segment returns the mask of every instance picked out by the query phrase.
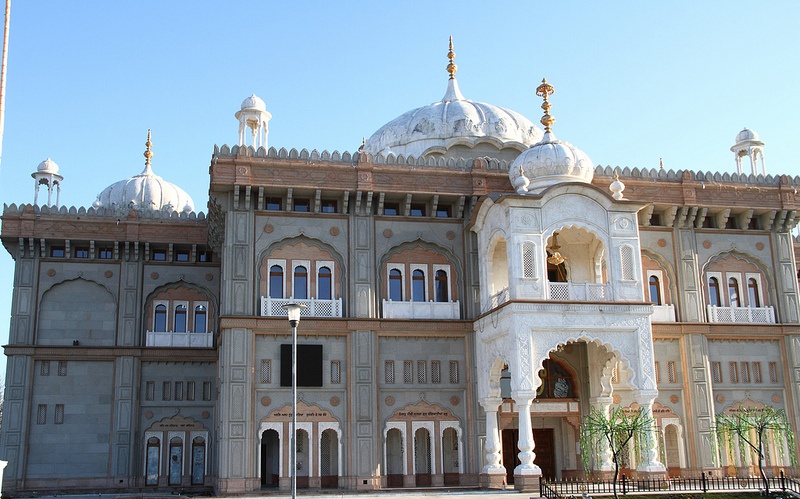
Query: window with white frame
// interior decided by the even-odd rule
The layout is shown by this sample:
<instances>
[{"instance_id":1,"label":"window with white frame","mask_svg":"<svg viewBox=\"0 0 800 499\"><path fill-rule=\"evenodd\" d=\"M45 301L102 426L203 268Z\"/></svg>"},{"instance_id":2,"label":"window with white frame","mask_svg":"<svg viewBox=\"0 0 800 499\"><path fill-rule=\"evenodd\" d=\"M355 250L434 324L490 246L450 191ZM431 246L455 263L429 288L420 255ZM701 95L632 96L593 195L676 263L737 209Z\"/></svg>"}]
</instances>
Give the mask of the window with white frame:
<instances>
[{"instance_id":1,"label":"window with white frame","mask_svg":"<svg viewBox=\"0 0 800 499\"><path fill-rule=\"evenodd\" d=\"M157 333L172 332L178 333L195 332L203 333L208 332L209 314L207 301L187 301L153 300L152 331Z\"/></svg>"},{"instance_id":2,"label":"window with white frame","mask_svg":"<svg viewBox=\"0 0 800 499\"><path fill-rule=\"evenodd\" d=\"M193 331L197 333L205 333L207 330L207 302L194 302L194 312L193 325L194 323Z\"/></svg>"},{"instance_id":3,"label":"window with white frame","mask_svg":"<svg viewBox=\"0 0 800 499\"><path fill-rule=\"evenodd\" d=\"M268 279L268 297L277 299L284 298L285 294L285 288L286 260L275 260L271 259L266 262L269 270Z\"/></svg>"},{"instance_id":4,"label":"window with white frame","mask_svg":"<svg viewBox=\"0 0 800 499\"><path fill-rule=\"evenodd\" d=\"M168 327L167 322L167 313L169 305L169 301L162 301L154 301L153 331L158 332L166 332Z\"/></svg>"},{"instance_id":5,"label":"window with white frame","mask_svg":"<svg viewBox=\"0 0 800 499\"><path fill-rule=\"evenodd\" d=\"M333 288L334 276L333 272L334 268L333 262L327 261L315 261L316 269L316 298L322 300L330 300L334 298Z\"/></svg>"},{"instance_id":6,"label":"window with white frame","mask_svg":"<svg viewBox=\"0 0 800 499\"><path fill-rule=\"evenodd\" d=\"M418 302L422 302L426 301L427 275L424 269L417 265L411 265L411 287L412 301Z\"/></svg>"},{"instance_id":7,"label":"window with white frame","mask_svg":"<svg viewBox=\"0 0 800 499\"><path fill-rule=\"evenodd\" d=\"M292 291L292 297L296 299L305 299L309 298L308 293L309 285L308 287L309 279L308 270L310 267L310 262L306 261L292 261L293 270Z\"/></svg>"},{"instance_id":8,"label":"window with white frame","mask_svg":"<svg viewBox=\"0 0 800 499\"><path fill-rule=\"evenodd\" d=\"M404 266L397 264L390 264L388 270L389 300L396 301L403 301L403 295L404 281L403 277L404 273Z\"/></svg>"},{"instance_id":9,"label":"window with white frame","mask_svg":"<svg viewBox=\"0 0 800 499\"><path fill-rule=\"evenodd\" d=\"M654 305L664 305L663 278L663 273L659 270L647 270L648 294L650 302Z\"/></svg>"},{"instance_id":10,"label":"window with white frame","mask_svg":"<svg viewBox=\"0 0 800 499\"><path fill-rule=\"evenodd\" d=\"M437 302L450 302L450 284L449 280L450 270L450 265L433 265L434 285L434 300Z\"/></svg>"},{"instance_id":11,"label":"window with white frame","mask_svg":"<svg viewBox=\"0 0 800 499\"><path fill-rule=\"evenodd\" d=\"M762 293L761 278L760 273L746 273L745 276L747 288L747 293L748 299L747 306L757 308L763 306L764 302Z\"/></svg>"},{"instance_id":12,"label":"window with white frame","mask_svg":"<svg viewBox=\"0 0 800 499\"><path fill-rule=\"evenodd\" d=\"M733 274L729 273L725 276L727 277L728 303L730 307L740 307L741 303L740 296L741 296L740 289L740 282L741 278L740 274Z\"/></svg>"},{"instance_id":13,"label":"window with white frame","mask_svg":"<svg viewBox=\"0 0 800 499\"><path fill-rule=\"evenodd\" d=\"M183 333L187 332L188 313L188 302L183 301L181 302L173 302L174 309L173 310L173 322L174 332Z\"/></svg>"},{"instance_id":14,"label":"window with white frame","mask_svg":"<svg viewBox=\"0 0 800 499\"><path fill-rule=\"evenodd\" d=\"M708 304L711 306L718 307L723 306L720 289L720 284L722 281L722 275L718 272L709 272L707 275L708 297Z\"/></svg>"}]
</instances>

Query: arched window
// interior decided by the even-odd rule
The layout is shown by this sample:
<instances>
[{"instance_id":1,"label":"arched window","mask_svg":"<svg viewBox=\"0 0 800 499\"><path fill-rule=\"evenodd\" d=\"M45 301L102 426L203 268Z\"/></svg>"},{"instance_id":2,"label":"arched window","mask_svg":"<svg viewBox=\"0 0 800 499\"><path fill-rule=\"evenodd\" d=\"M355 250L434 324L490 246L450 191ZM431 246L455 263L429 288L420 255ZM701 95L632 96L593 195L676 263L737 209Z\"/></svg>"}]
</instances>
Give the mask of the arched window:
<instances>
[{"instance_id":1,"label":"arched window","mask_svg":"<svg viewBox=\"0 0 800 499\"><path fill-rule=\"evenodd\" d=\"M735 278L729 278L728 283L729 305L731 307L740 307L739 288L738 280Z\"/></svg>"},{"instance_id":2,"label":"arched window","mask_svg":"<svg viewBox=\"0 0 800 499\"><path fill-rule=\"evenodd\" d=\"M318 290L317 299L332 300L332 273L329 267L320 267L318 271L317 282Z\"/></svg>"},{"instance_id":3,"label":"arched window","mask_svg":"<svg viewBox=\"0 0 800 499\"><path fill-rule=\"evenodd\" d=\"M150 437L147 442L146 457L146 485L158 485L160 446L160 440L156 437Z\"/></svg>"},{"instance_id":4,"label":"arched window","mask_svg":"<svg viewBox=\"0 0 800 499\"><path fill-rule=\"evenodd\" d=\"M415 269L412 274L412 301L422 302L425 301L425 278L423 270Z\"/></svg>"},{"instance_id":5,"label":"arched window","mask_svg":"<svg viewBox=\"0 0 800 499\"><path fill-rule=\"evenodd\" d=\"M443 270L437 270L435 274L435 302L445 302L449 301L448 290L448 277L447 273Z\"/></svg>"},{"instance_id":6,"label":"arched window","mask_svg":"<svg viewBox=\"0 0 800 499\"><path fill-rule=\"evenodd\" d=\"M661 295L660 290L660 283L659 278L655 275L651 275L649 278L649 295L651 303L655 305L662 305Z\"/></svg>"},{"instance_id":7,"label":"arched window","mask_svg":"<svg viewBox=\"0 0 800 499\"><path fill-rule=\"evenodd\" d=\"M709 293L709 305L719 307L721 304L719 285L718 279L715 277L710 277L708 281Z\"/></svg>"},{"instance_id":8,"label":"arched window","mask_svg":"<svg viewBox=\"0 0 800 499\"><path fill-rule=\"evenodd\" d=\"M160 304L155 307L154 319L154 323L153 330L156 332L167 332L167 309L166 305Z\"/></svg>"},{"instance_id":9,"label":"arched window","mask_svg":"<svg viewBox=\"0 0 800 499\"><path fill-rule=\"evenodd\" d=\"M180 304L175 307L174 330L176 332L182 333L187 331L187 308L184 304Z\"/></svg>"},{"instance_id":10,"label":"arched window","mask_svg":"<svg viewBox=\"0 0 800 499\"><path fill-rule=\"evenodd\" d=\"M293 285L292 296L297 299L308 299L308 273L306 267L302 266L296 266L294 269Z\"/></svg>"},{"instance_id":11,"label":"arched window","mask_svg":"<svg viewBox=\"0 0 800 499\"><path fill-rule=\"evenodd\" d=\"M175 437L170 440L169 451L169 472L168 485L180 485L182 476L183 448L183 443L181 439L177 437Z\"/></svg>"},{"instance_id":12,"label":"arched window","mask_svg":"<svg viewBox=\"0 0 800 499\"><path fill-rule=\"evenodd\" d=\"M207 313L205 305L196 305L194 311L194 332L199 333L205 333L207 330Z\"/></svg>"},{"instance_id":13,"label":"arched window","mask_svg":"<svg viewBox=\"0 0 800 499\"><path fill-rule=\"evenodd\" d=\"M282 267L278 265L274 265L270 268L269 277L269 294L270 298L283 298L284 272Z\"/></svg>"},{"instance_id":14,"label":"arched window","mask_svg":"<svg viewBox=\"0 0 800 499\"><path fill-rule=\"evenodd\" d=\"M389 271L389 299L393 301L402 301L403 297L402 288L402 272L398 269L393 269Z\"/></svg>"},{"instance_id":15,"label":"arched window","mask_svg":"<svg viewBox=\"0 0 800 499\"><path fill-rule=\"evenodd\" d=\"M545 359L542 368L539 373L542 383L537 391L537 398L571 398L575 397L574 386L574 382L570 373L559 363L550 359Z\"/></svg>"},{"instance_id":16,"label":"arched window","mask_svg":"<svg viewBox=\"0 0 800 499\"><path fill-rule=\"evenodd\" d=\"M205 471L205 439L202 437L194 437L192 444L192 468L191 481L193 485L201 485L204 483Z\"/></svg>"},{"instance_id":17,"label":"arched window","mask_svg":"<svg viewBox=\"0 0 800 499\"><path fill-rule=\"evenodd\" d=\"M751 277L747 280L748 286L748 305L751 307L761 307L759 294L758 283L756 279Z\"/></svg>"}]
</instances>

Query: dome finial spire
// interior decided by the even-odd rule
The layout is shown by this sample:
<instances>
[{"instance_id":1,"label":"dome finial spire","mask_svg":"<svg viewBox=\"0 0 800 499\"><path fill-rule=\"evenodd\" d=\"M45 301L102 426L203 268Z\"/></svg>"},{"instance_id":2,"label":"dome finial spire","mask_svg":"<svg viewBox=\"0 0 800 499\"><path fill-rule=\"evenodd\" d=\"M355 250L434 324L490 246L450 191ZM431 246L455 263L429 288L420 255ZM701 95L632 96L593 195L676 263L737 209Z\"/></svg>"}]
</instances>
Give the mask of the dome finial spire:
<instances>
[{"instance_id":1,"label":"dome finial spire","mask_svg":"<svg viewBox=\"0 0 800 499\"><path fill-rule=\"evenodd\" d=\"M449 62L446 69L449 74L449 79L455 79L455 75L457 70L457 65L454 63L455 53L453 50L453 46L452 35L449 38L449 49L448 56Z\"/></svg>"},{"instance_id":2,"label":"dome finial spire","mask_svg":"<svg viewBox=\"0 0 800 499\"><path fill-rule=\"evenodd\" d=\"M152 144L151 139L151 131L152 130L148 129L146 145L146 150L143 154L146 159L145 163L145 167L144 174L148 174L152 173L151 164L151 159L153 155L151 148Z\"/></svg>"},{"instance_id":3,"label":"dome finial spire","mask_svg":"<svg viewBox=\"0 0 800 499\"><path fill-rule=\"evenodd\" d=\"M552 85L548 84L546 78L543 78L542 82L543 83L536 88L536 95L543 98L543 102L541 106L545 113L542 117L540 121L545 128L545 132L551 132L552 124L556 121L554 117L549 114L551 106L547 98L554 93L554 88Z\"/></svg>"}]
</instances>

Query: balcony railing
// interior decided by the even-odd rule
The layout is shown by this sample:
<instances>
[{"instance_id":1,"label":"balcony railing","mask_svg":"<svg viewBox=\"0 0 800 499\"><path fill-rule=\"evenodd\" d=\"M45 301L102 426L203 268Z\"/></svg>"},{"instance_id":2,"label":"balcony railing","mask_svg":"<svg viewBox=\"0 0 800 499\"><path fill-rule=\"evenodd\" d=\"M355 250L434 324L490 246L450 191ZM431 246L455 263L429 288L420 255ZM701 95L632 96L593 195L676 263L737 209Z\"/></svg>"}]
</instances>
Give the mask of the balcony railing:
<instances>
[{"instance_id":1,"label":"balcony railing","mask_svg":"<svg viewBox=\"0 0 800 499\"><path fill-rule=\"evenodd\" d=\"M261 316L286 316L287 312L283 308L284 304L295 303L306 305L307 308L301 310L301 316L306 317L342 317L342 298L333 300L311 299L277 298L266 297L261 296Z\"/></svg>"},{"instance_id":2,"label":"balcony railing","mask_svg":"<svg viewBox=\"0 0 800 499\"><path fill-rule=\"evenodd\" d=\"M161 332L147 331L146 336L146 347L177 347L200 348L209 348L213 347L214 334L211 332Z\"/></svg>"},{"instance_id":3,"label":"balcony railing","mask_svg":"<svg viewBox=\"0 0 800 499\"><path fill-rule=\"evenodd\" d=\"M672 304L666 304L664 305L653 305L654 310L651 318L651 322L676 322L676 319L674 307Z\"/></svg>"},{"instance_id":4,"label":"balcony railing","mask_svg":"<svg viewBox=\"0 0 800 499\"><path fill-rule=\"evenodd\" d=\"M582 283L560 282L548 282L549 296L549 300L574 301L608 301L610 296L609 285L604 283Z\"/></svg>"},{"instance_id":5,"label":"balcony railing","mask_svg":"<svg viewBox=\"0 0 800 499\"><path fill-rule=\"evenodd\" d=\"M449 302L441 302L401 301L383 300L383 318L424 319L460 319L459 301Z\"/></svg>"},{"instance_id":6,"label":"balcony railing","mask_svg":"<svg viewBox=\"0 0 800 499\"><path fill-rule=\"evenodd\" d=\"M707 308L709 322L718 323L764 323L773 324L776 322L773 307L718 307L709 305Z\"/></svg>"}]
</instances>

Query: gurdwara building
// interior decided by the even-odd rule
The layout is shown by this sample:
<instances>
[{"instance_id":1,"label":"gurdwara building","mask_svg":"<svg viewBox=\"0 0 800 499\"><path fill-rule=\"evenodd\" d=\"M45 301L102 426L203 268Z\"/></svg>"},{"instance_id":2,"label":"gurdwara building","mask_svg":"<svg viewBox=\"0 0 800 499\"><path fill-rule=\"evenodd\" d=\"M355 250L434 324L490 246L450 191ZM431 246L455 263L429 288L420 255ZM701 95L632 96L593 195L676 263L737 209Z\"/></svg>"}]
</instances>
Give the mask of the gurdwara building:
<instances>
[{"instance_id":1,"label":"gurdwara building","mask_svg":"<svg viewBox=\"0 0 800 499\"><path fill-rule=\"evenodd\" d=\"M4 206L1 241L15 261L0 457L8 461L2 490L11 495L59 491L213 491L226 494L291 487L290 435L295 434L297 487L363 490L464 485L529 490L543 477L571 477L612 468L608 451L583 464L579 427L591 408L641 410L656 422L621 463L632 474L745 473L757 463L748 451L724 452L714 437L715 414L767 406L785 410L794 429L800 414L800 335L795 228L800 178L765 174L764 143L748 128L735 135L730 173L600 167L576 146L556 138L549 83L543 81L536 93L543 98L541 127L513 110L467 99L459 88L451 49L444 98L387 122L354 152L278 149L268 146L269 113L264 101L252 94L237 113L238 143L214 148L209 169L210 186L204 214L184 190L156 175L149 134L142 173L109 185L88 208L58 206L63 173L52 159L42 162L35 173L35 202ZM297 424L292 427L292 333L284 307L291 302L306 305L297 328ZM790 465L783 440L768 442L767 467L773 473Z\"/></svg>"}]
</instances>

